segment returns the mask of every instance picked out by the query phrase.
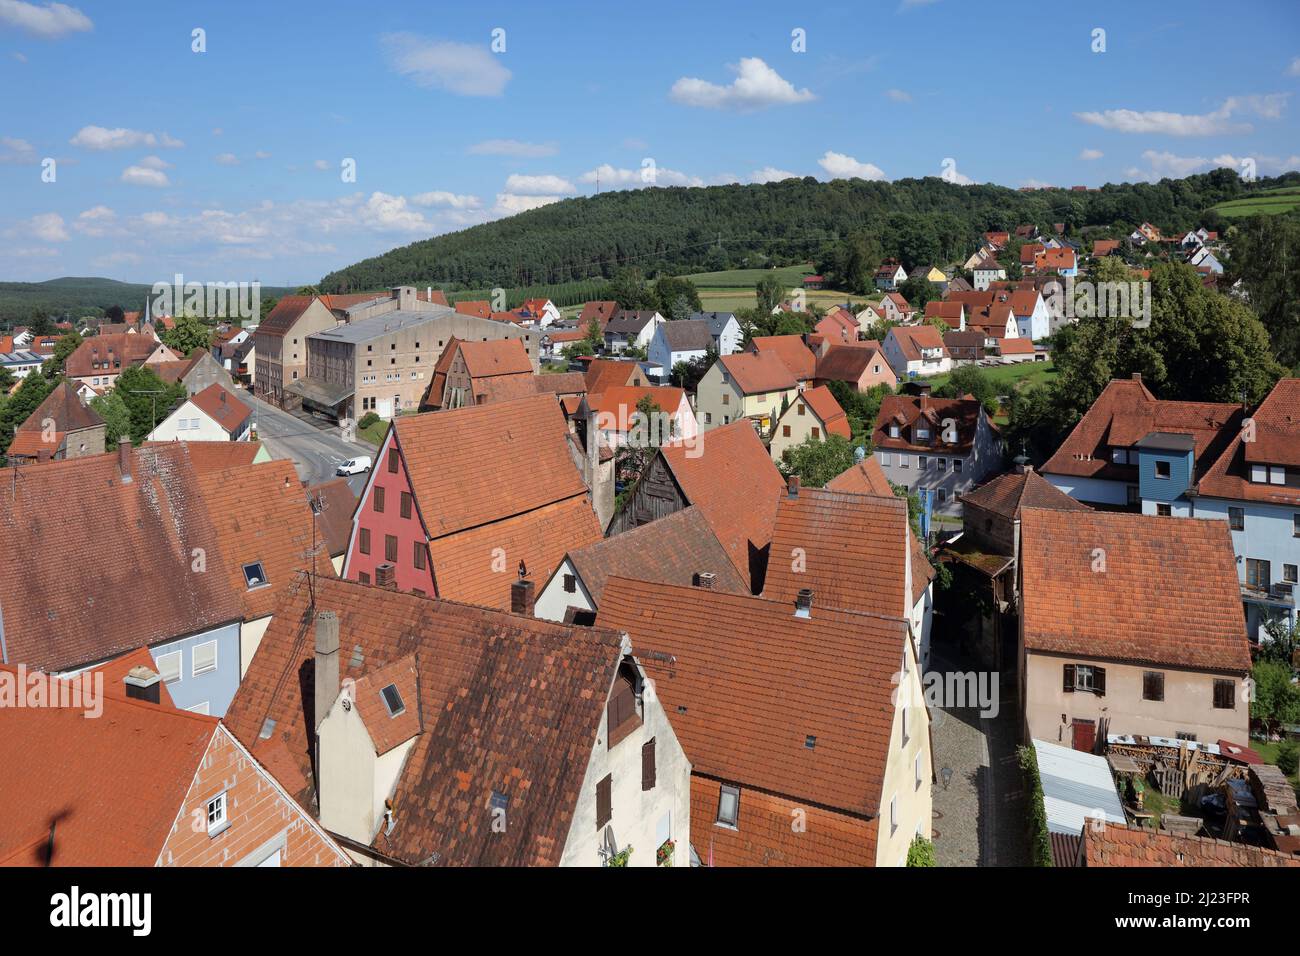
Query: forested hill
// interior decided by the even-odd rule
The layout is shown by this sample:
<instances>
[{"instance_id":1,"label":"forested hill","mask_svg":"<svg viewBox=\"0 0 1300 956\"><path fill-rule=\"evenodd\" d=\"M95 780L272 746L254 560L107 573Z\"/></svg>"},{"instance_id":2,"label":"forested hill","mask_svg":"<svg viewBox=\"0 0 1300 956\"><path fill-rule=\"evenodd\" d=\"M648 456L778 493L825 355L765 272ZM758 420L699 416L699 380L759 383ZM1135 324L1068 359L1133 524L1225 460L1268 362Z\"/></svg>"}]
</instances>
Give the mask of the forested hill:
<instances>
[{"instance_id":1,"label":"forested hill","mask_svg":"<svg viewBox=\"0 0 1300 956\"><path fill-rule=\"evenodd\" d=\"M1202 224L1215 228L1211 205L1300 178L1300 174L1247 184L1228 168L1179 180L1106 186L1085 192L1062 189L1023 191L989 185L961 186L933 178L878 182L859 180L818 181L810 177L767 184L630 190L562 201L504 219L414 243L328 274L320 282L321 291L333 292L427 283L473 288L531 286L610 276L626 265L635 265L647 273L704 271L738 265L810 260L825 243L863 229L877 236L883 253L913 264L966 258L981 233L1031 223L1045 228L1062 221L1072 232L1089 226L1123 235L1145 220L1167 230L1183 230Z\"/></svg>"}]
</instances>

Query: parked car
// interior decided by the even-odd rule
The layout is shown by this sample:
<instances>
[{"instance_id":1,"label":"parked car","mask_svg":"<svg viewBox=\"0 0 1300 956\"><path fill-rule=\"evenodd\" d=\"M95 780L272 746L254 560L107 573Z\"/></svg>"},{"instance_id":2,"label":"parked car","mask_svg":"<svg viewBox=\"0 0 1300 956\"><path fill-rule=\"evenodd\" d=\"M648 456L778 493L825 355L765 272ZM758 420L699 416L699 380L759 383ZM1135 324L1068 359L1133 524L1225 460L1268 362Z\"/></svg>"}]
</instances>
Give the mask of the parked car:
<instances>
[{"instance_id":1,"label":"parked car","mask_svg":"<svg viewBox=\"0 0 1300 956\"><path fill-rule=\"evenodd\" d=\"M341 463L336 470L336 474L340 476L347 476L365 473L371 469L372 465L372 459L368 456L359 456L347 460Z\"/></svg>"}]
</instances>

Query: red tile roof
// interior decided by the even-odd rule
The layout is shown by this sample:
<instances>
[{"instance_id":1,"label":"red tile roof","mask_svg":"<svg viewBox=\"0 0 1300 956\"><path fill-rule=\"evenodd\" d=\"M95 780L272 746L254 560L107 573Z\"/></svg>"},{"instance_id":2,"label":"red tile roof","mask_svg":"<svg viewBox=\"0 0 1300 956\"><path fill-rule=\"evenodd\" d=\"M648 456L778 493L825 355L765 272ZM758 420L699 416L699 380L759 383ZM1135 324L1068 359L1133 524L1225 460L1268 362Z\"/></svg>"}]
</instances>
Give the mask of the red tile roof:
<instances>
[{"instance_id":1,"label":"red tile roof","mask_svg":"<svg viewBox=\"0 0 1300 956\"><path fill-rule=\"evenodd\" d=\"M1207 471L1197 486L1198 493L1205 496L1237 499L1292 506L1300 505L1300 490L1293 486L1266 484L1249 481L1252 463L1285 465L1295 469L1300 463L1300 378L1283 378L1277 383L1251 417L1254 422L1254 442L1243 441L1245 433L1239 430Z\"/></svg>"},{"instance_id":2,"label":"red tile roof","mask_svg":"<svg viewBox=\"0 0 1300 956\"><path fill-rule=\"evenodd\" d=\"M0 707L0 763L22 771L0 775L0 857L9 865L145 867L154 866L219 721L214 718L104 693L101 716L89 720L78 707ZM54 859L45 860L52 825L54 832ZM0 665L8 680L16 679L16 668Z\"/></svg>"},{"instance_id":3,"label":"red tile roof","mask_svg":"<svg viewBox=\"0 0 1300 956\"><path fill-rule=\"evenodd\" d=\"M904 357L910 361L918 361L922 359L922 349L938 349L946 354L943 343L943 339L937 328L929 323L911 327L897 326L890 329L890 335L894 337Z\"/></svg>"},{"instance_id":4,"label":"red tile roof","mask_svg":"<svg viewBox=\"0 0 1300 956\"><path fill-rule=\"evenodd\" d=\"M681 407L685 393L684 389L668 386L609 386L600 393L588 396L587 401L592 411L602 417L598 420L601 426L625 433L632 427L632 417L638 413L638 403L647 398L668 415L675 415Z\"/></svg>"},{"instance_id":5,"label":"red tile roof","mask_svg":"<svg viewBox=\"0 0 1300 956\"><path fill-rule=\"evenodd\" d=\"M522 339L516 338L508 338L479 342L461 340L458 344L469 375L474 378L516 374L533 374L532 366Z\"/></svg>"},{"instance_id":6,"label":"red tile roof","mask_svg":"<svg viewBox=\"0 0 1300 956\"><path fill-rule=\"evenodd\" d=\"M635 362L604 359L596 359L591 362L585 373L586 389L589 395L598 395L610 386L626 386L639 367Z\"/></svg>"},{"instance_id":7,"label":"red tile roof","mask_svg":"<svg viewBox=\"0 0 1300 956\"><path fill-rule=\"evenodd\" d=\"M721 357L719 361L744 395L751 395L796 389L800 380L812 377L816 361L809 351L807 373L801 376L793 372L776 351L768 349L760 352L743 352ZM800 347L807 349L800 342Z\"/></svg>"},{"instance_id":8,"label":"red tile roof","mask_svg":"<svg viewBox=\"0 0 1300 956\"><path fill-rule=\"evenodd\" d=\"M765 549L770 542L778 496L786 484L748 420L741 420L704 433L694 453L682 444L667 445L660 451L687 501L699 508L745 581L751 579L751 553Z\"/></svg>"},{"instance_id":9,"label":"red tile roof","mask_svg":"<svg viewBox=\"0 0 1300 956\"><path fill-rule=\"evenodd\" d=\"M70 378L108 374L118 374L127 367L142 364L156 349L165 347L151 337L135 333L119 333L86 338L68 358L65 364L65 374ZM96 363L103 364L108 363L109 367L97 369L92 366Z\"/></svg>"},{"instance_id":10,"label":"red tile roof","mask_svg":"<svg viewBox=\"0 0 1300 956\"><path fill-rule=\"evenodd\" d=\"M185 446L191 467L197 476L213 471L219 471L242 465L251 465L263 446L261 442L222 442L212 441L174 442L146 442L143 447L157 448L181 445Z\"/></svg>"},{"instance_id":11,"label":"red tile roof","mask_svg":"<svg viewBox=\"0 0 1300 956\"><path fill-rule=\"evenodd\" d=\"M1147 868L1192 867L1300 867L1300 859L1272 850L1224 840L1198 836L1186 836L1140 827L1124 827L1107 821L1086 820L1082 832L1084 865L1092 867L1142 867Z\"/></svg>"},{"instance_id":12,"label":"red tile roof","mask_svg":"<svg viewBox=\"0 0 1300 956\"><path fill-rule=\"evenodd\" d=\"M962 504L971 504L1008 518L1018 517L1023 507L1044 508L1066 511L1091 511L1091 508L1061 491L1032 469L1024 472L1011 472L998 476L978 487L961 495Z\"/></svg>"},{"instance_id":13,"label":"red tile roof","mask_svg":"<svg viewBox=\"0 0 1300 956\"><path fill-rule=\"evenodd\" d=\"M893 679L903 658L907 627L902 620L830 609L814 603L810 619L795 618L793 604L696 588L610 578L597 615L598 625L627 631L683 746L694 772L835 809L872 817L879 812L895 707L892 699ZM815 749L805 746L807 736L816 737Z\"/></svg>"},{"instance_id":14,"label":"red tile roof","mask_svg":"<svg viewBox=\"0 0 1300 956\"><path fill-rule=\"evenodd\" d=\"M780 336L756 336L752 339L750 351L759 354L770 353L779 358L796 379L802 381L814 377L815 371L816 357L799 335L782 335ZM776 372L766 373L767 378L778 377Z\"/></svg>"},{"instance_id":15,"label":"red tile roof","mask_svg":"<svg viewBox=\"0 0 1300 956\"><path fill-rule=\"evenodd\" d=\"M951 328L960 329L965 303L955 298L951 300L931 300L926 303L924 316L927 320L933 318L942 318Z\"/></svg>"},{"instance_id":16,"label":"red tile roof","mask_svg":"<svg viewBox=\"0 0 1300 956\"><path fill-rule=\"evenodd\" d=\"M826 434L839 435L847 439L851 437L851 431L846 414L828 387L824 385L802 391L791 404L791 408L786 414L797 414L797 406L801 401L809 408L822 424Z\"/></svg>"},{"instance_id":17,"label":"red tile roof","mask_svg":"<svg viewBox=\"0 0 1300 956\"><path fill-rule=\"evenodd\" d=\"M869 494L888 497L894 494L880 464L874 456L868 456L826 484L826 490L830 491L863 494Z\"/></svg>"},{"instance_id":18,"label":"red tile roof","mask_svg":"<svg viewBox=\"0 0 1300 956\"><path fill-rule=\"evenodd\" d=\"M131 649L240 620L242 613L238 598L230 589L219 540L202 497L184 442L173 445L139 448L130 453L131 482L123 483L117 453L53 462L27 471L11 491L0 497L0 562L0 605L8 661L63 670L111 657ZM206 574L191 571L193 549L205 552Z\"/></svg>"},{"instance_id":19,"label":"red tile roof","mask_svg":"<svg viewBox=\"0 0 1300 956\"><path fill-rule=\"evenodd\" d=\"M865 347L864 343L852 345L833 345L817 359L815 376L816 380L831 381L840 381L857 383L865 372L875 364L889 366L878 347ZM892 367L888 370L892 375Z\"/></svg>"},{"instance_id":20,"label":"red tile roof","mask_svg":"<svg viewBox=\"0 0 1300 956\"><path fill-rule=\"evenodd\" d=\"M214 383L191 397L188 401L218 424L230 435L238 434L252 415L252 409L231 392L218 383Z\"/></svg>"},{"instance_id":21,"label":"red tile roof","mask_svg":"<svg viewBox=\"0 0 1300 956\"><path fill-rule=\"evenodd\" d=\"M1028 650L1119 661L1183 667L1244 675L1251 666L1231 535L1225 522L1107 512L1083 512L1026 508L1022 510L1023 643Z\"/></svg>"},{"instance_id":22,"label":"red tile roof","mask_svg":"<svg viewBox=\"0 0 1300 956\"><path fill-rule=\"evenodd\" d=\"M578 319L579 327L585 331L592 319L596 319L603 333L605 326L617 310L617 303L612 300L600 300L585 303Z\"/></svg>"},{"instance_id":23,"label":"red tile roof","mask_svg":"<svg viewBox=\"0 0 1300 956\"><path fill-rule=\"evenodd\" d=\"M1022 337L1008 338L1004 337L997 337L997 345L999 352L1003 355L1032 354L1036 351L1032 339Z\"/></svg>"},{"instance_id":24,"label":"red tile roof","mask_svg":"<svg viewBox=\"0 0 1300 956\"><path fill-rule=\"evenodd\" d=\"M316 297L308 295L288 295L280 298L273 309L259 325L256 331L259 336L269 336L281 338L291 329L293 325L310 306Z\"/></svg>"},{"instance_id":25,"label":"red tile roof","mask_svg":"<svg viewBox=\"0 0 1300 956\"><path fill-rule=\"evenodd\" d=\"M316 609L336 612L339 620L341 678L359 678L414 655L418 676L418 705L423 727L398 777L393 799L396 823L390 834L379 833L373 844L381 852L407 863L433 865L556 865L560 859L614 677L622 656L619 634L605 630L562 626L541 620L329 578L316 587ZM280 780L306 808L314 807L313 761L313 628L307 588L300 588L274 618L224 719L227 726ZM494 789L508 796L510 825L503 834L491 831L490 800ZM277 721L271 739L259 739L267 717Z\"/></svg>"},{"instance_id":26,"label":"red tile roof","mask_svg":"<svg viewBox=\"0 0 1300 956\"><path fill-rule=\"evenodd\" d=\"M1092 253L1094 257L1100 258L1105 257L1116 251L1120 245L1120 240L1096 240L1093 245Z\"/></svg>"},{"instance_id":27,"label":"red tile roof","mask_svg":"<svg viewBox=\"0 0 1300 956\"><path fill-rule=\"evenodd\" d=\"M490 303L486 300L468 300L455 303L455 311L458 313L476 316L480 318L489 318L492 311L490 307Z\"/></svg>"},{"instance_id":28,"label":"red tile roof","mask_svg":"<svg viewBox=\"0 0 1300 956\"><path fill-rule=\"evenodd\" d=\"M967 454L975 440L979 418L985 414L981 403L972 399L937 399L926 396L898 395L886 395L882 401L872 441L875 448L886 450L896 450L943 454ZM953 419L957 440L954 444L945 443L943 421ZM912 430L919 421L929 427L931 438L929 443L917 439ZM895 438L889 435L889 425L899 425L899 436Z\"/></svg>"}]
</instances>

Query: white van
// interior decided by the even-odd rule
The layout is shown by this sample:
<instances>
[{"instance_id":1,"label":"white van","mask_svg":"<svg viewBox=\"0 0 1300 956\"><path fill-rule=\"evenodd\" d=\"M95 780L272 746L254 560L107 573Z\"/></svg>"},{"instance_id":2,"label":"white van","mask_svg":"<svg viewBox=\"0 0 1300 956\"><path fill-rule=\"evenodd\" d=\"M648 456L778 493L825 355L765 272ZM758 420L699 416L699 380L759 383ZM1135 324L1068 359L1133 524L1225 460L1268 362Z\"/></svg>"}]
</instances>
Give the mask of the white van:
<instances>
[{"instance_id":1,"label":"white van","mask_svg":"<svg viewBox=\"0 0 1300 956\"><path fill-rule=\"evenodd\" d=\"M368 456L359 456L347 460L341 463L336 470L336 474L340 476L349 476L364 473L370 470L372 466L372 459Z\"/></svg>"}]
</instances>

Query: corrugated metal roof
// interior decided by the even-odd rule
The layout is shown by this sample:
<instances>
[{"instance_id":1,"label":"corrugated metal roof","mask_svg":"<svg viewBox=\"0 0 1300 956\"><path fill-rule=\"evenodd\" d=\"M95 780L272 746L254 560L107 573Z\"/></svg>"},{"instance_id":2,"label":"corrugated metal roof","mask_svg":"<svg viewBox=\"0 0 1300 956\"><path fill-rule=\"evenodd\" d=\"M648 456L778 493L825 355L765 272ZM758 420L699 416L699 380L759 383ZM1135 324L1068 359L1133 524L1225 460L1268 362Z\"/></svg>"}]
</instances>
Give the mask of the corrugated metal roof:
<instances>
[{"instance_id":1,"label":"corrugated metal roof","mask_svg":"<svg viewBox=\"0 0 1300 956\"><path fill-rule=\"evenodd\" d=\"M309 338L360 343L403 329L423 324L455 314L454 310L446 307L435 306L430 309L417 311L397 310L337 326L314 333Z\"/></svg>"},{"instance_id":2,"label":"corrugated metal roof","mask_svg":"<svg viewBox=\"0 0 1300 956\"><path fill-rule=\"evenodd\" d=\"M1109 821L1125 825L1127 821L1106 758L1034 739L1033 743L1036 752L1049 833L1079 835L1086 818L1103 816Z\"/></svg>"}]
</instances>

